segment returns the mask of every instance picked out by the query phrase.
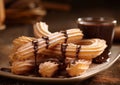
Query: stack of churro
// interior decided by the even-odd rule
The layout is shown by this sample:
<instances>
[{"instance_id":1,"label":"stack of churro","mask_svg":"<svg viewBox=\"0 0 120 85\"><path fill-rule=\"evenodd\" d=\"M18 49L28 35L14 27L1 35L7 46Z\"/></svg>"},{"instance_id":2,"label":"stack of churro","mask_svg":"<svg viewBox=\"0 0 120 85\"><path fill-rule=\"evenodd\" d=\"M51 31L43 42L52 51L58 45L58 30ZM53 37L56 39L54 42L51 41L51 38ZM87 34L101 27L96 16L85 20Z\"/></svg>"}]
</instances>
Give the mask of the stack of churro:
<instances>
[{"instance_id":1,"label":"stack of churro","mask_svg":"<svg viewBox=\"0 0 120 85\"><path fill-rule=\"evenodd\" d=\"M81 75L88 69L92 62L92 59L100 55L105 49L107 47L106 42L105 40L99 39L98 38L92 39L83 39L83 35L84 35L80 29L78 28L69 29L64 31L56 32L53 33L49 32L47 23L42 22L38 22L33 26L34 30L34 33L35 37L31 37L23 36L18 38L13 41L13 51L10 56L11 68L11 72L15 74L20 74L24 75L30 73L34 73L38 75L36 76L49 77L58 77L60 76L69 77L67 76L72 77Z\"/></svg>"}]
</instances>

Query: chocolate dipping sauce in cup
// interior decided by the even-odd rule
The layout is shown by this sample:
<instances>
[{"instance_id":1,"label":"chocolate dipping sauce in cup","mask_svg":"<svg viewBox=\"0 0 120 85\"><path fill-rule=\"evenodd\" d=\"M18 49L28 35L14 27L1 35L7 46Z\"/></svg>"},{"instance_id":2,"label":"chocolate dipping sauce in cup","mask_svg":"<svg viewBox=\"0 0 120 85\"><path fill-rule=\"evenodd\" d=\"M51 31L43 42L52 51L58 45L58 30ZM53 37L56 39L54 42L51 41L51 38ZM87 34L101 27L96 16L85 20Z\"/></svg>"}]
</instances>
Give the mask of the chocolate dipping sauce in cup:
<instances>
[{"instance_id":1,"label":"chocolate dipping sauce in cup","mask_svg":"<svg viewBox=\"0 0 120 85\"><path fill-rule=\"evenodd\" d=\"M114 28L117 22L115 19L106 17L84 17L82 18L78 18L77 23L78 21L78 27L83 31L84 37L85 38L87 39L88 37L88 39L93 38L98 38L103 39L105 40L107 44L107 48L105 49L104 53L103 53L99 56L94 59L93 60L94 63L101 63L107 61L108 57L109 59L110 50L112 45L114 34Z\"/></svg>"}]
</instances>

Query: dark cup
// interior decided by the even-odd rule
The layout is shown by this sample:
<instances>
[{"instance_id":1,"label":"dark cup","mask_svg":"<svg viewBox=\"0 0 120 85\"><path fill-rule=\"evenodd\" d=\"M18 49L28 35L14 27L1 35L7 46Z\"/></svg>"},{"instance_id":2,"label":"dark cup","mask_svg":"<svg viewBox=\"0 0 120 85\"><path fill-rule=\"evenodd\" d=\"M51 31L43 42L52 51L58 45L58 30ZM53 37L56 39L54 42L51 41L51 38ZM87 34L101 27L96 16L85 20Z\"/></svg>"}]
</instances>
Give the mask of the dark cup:
<instances>
[{"instance_id":1,"label":"dark cup","mask_svg":"<svg viewBox=\"0 0 120 85\"><path fill-rule=\"evenodd\" d=\"M93 17L86 17L84 18L78 18L78 27L83 31L84 37L85 38L98 38L106 40L107 46L108 44L107 49L110 50L113 40L114 34L114 28L116 24L116 20L112 19L113 18L98 17L97 18Z\"/></svg>"},{"instance_id":2,"label":"dark cup","mask_svg":"<svg viewBox=\"0 0 120 85\"><path fill-rule=\"evenodd\" d=\"M112 45L114 34L114 28L116 24L117 21L112 18L98 17L86 17L82 18L78 18L78 27L83 31L84 37L85 38L89 38L87 39L93 38L97 38L104 39L106 41L107 45L106 51L107 53L110 52L110 49Z\"/></svg>"}]
</instances>

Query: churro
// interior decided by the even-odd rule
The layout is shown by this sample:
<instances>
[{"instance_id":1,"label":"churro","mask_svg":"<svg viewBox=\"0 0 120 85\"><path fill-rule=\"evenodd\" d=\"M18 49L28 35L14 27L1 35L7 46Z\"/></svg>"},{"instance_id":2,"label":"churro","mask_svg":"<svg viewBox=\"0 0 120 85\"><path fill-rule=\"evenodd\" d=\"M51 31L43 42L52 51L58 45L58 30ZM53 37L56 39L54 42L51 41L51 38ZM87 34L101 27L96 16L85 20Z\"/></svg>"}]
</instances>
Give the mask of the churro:
<instances>
[{"instance_id":1,"label":"churro","mask_svg":"<svg viewBox=\"0 0 120 85\"><path fill-rule=\"evenodd\" d=\"M37 45L38 50L37 48L37 53L41 53L45 50L49 48L51 48L57 45L58 44L63 43L66 39L66 38L63 33L59 32L55 32L55 33L50 34L48 38L48 36L44 36L41 38L36 39L23 45L19 48L17 50L15 54L19 60L22 59L26 59L32 56L34 56L34 49L35 51L34 47L35 43L34 45L33 41L36 41L38 46ZM68 32L67 33L68 37L67 42L78 41L82 38L83 35L79 29L70 29L66 31Z\"/></svg>"},{"instance_id":2,"label":"churro","mask_svg":"<svg viewBox=\"0 0 120 85\"><path fill-rule=\"evenodd\" d=\"M34 24L34 35L37 37L34 37L36 38L23 36L18 38L13 41L13 51L10 56L11 65L11 69L12 73L17 74L24 74L28 73L32 71L37 73L40 75L38 76L47 77L55 77L56 73L61 72L59 73L64 72L70 77L78 76L83 74L89 67L92 62L92 59L100 55L105 50L106 46L107 48L106 41L101 39L96 38L92 39L81 39L83 38L83 34L81 30L77 28L65 30L63 31L51 33L48 29L48 25L46 23L42 22L36 22L38 23Z\"/></svg>"}]
</instances>

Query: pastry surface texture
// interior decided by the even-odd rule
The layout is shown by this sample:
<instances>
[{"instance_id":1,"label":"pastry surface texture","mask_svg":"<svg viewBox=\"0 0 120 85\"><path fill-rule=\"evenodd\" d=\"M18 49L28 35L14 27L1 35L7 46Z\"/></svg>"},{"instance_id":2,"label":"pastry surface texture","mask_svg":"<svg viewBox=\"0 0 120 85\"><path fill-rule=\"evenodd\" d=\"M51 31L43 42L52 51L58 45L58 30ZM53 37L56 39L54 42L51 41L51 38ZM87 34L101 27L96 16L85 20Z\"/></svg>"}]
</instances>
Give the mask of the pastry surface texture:
<instances>
[{"instance_id":1,"label":"pastry surface texture","mask_svg":"<svg viewBox=\"0 0 120 85\"><path fill-rule=\"evenodd\" d=\"M13 49L9 57L10 57L11 67L11 72L18 75L21 74L23 75L27 74L34 73L39 75L39 77L57 77L61 76L68 77L73 77L81 75L87 70L92 63L92 59L98 56L103 53L106 47L107 47L106 42L105 40L100 39L96 38L92 39L83 39L84 34L83 34L81 30L77 28L74 28L58 32L51 33L48 29L48 25L46 23L42 22L37 22L37 23L33 25L34 33L35 37L32 37L22 36L13 40Z\"/></svg>"}]
</instances>

